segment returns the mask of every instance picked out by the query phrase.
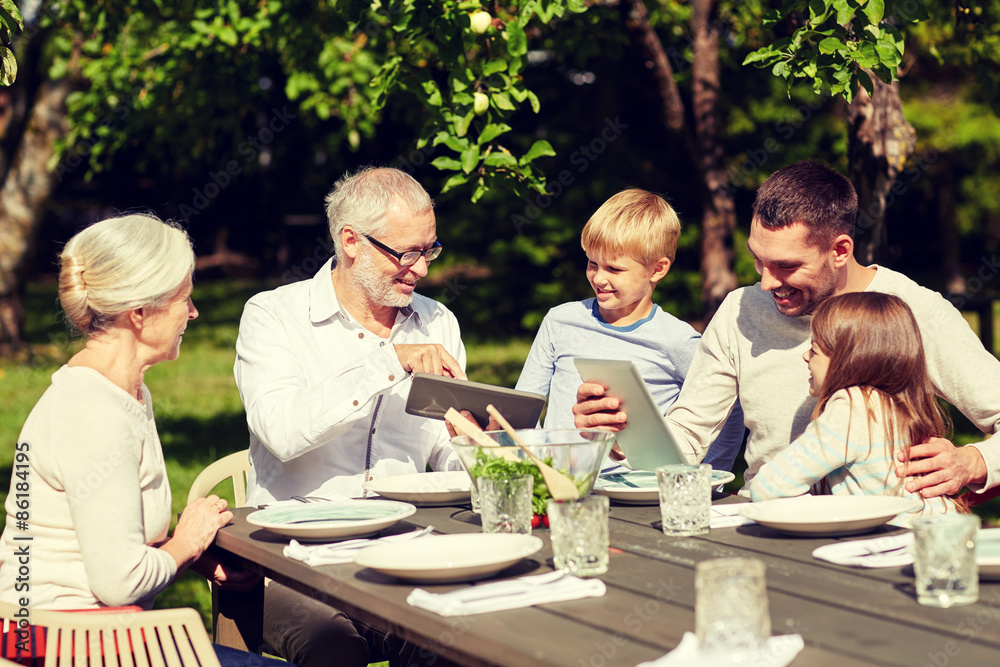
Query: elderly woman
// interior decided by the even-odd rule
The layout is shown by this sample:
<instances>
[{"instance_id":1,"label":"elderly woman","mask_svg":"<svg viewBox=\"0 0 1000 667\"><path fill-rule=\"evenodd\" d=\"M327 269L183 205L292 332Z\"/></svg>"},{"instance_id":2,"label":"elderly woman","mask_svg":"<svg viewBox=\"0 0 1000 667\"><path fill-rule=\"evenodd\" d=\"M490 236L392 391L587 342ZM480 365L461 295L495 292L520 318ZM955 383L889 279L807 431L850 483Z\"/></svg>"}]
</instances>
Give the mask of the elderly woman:
<instances>
[{"instance_id":1,"label":"elderly woman","mask_svg":"<svg viewBox=\"0 0 1000 667\"><path fill-rule=\"evenodd\" d=\"M230 571L204 554L218 530L232 519L225 500L212 496L192 502L185 509L170 537L171 493L149 392L143 380L145 372L157 363L177 359L186 325L199 314L191 301L194 254L186 232L145 214L103 220L81 231L67 243L61 255L59 298L68 321L86 337L86 345L52 376L51 384L29 415L17 441L16 465L6 503L6 525L0 540L0 599L16 605L19 597L28 597L33 608L80 609L127 605L151 608L154 598L184 569L191 566L223 585L245 587L256 580L252 573ZM17 585L17 547L26 543L17 538L31 535L30 592Z\"/></svg>"}]
</instances>

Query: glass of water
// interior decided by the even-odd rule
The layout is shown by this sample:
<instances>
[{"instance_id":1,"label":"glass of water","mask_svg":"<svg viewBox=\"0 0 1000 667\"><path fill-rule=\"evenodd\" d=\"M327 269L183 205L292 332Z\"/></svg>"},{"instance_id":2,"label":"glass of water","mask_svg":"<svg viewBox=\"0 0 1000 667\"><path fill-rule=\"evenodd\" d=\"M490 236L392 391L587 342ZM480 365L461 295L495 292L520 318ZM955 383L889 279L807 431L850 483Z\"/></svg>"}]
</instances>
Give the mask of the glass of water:
<instances>
[{"instance_id":1,"label":"glass of water","mask_svg":"<svg viewBox=\"0 0 1000 667\"><path fill-rule=\"evenodd\" d=\"M915 582L918 602L924 605L938 607L949 607L975 603L979 596L979 578L976 557L976 545L980 521L977 516L966 514L943 514L919 518L913 521L914 543L913 547Z\"/></svg>"},{"instance_id":2,"label":"glass of water","mask_svg":"<svg viewBox=\"0 0 1000 667\"><path fill-rule=\"evenodd\" d=\"M711 466L707 464L686 465L685 464L663 466L656 469L659 491L659 495L663 533L672 536L690 536L703 534L709 531L711 504Z\"/></svg>"}]
</instances>

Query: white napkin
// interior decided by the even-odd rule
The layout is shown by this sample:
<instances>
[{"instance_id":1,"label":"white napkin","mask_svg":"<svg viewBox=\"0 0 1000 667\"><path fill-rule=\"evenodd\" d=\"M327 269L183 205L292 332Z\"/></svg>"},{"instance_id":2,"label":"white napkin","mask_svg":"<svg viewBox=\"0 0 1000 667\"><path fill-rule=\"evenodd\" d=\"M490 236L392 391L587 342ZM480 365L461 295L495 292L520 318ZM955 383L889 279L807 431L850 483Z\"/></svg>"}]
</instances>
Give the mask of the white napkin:
<instances>
[{"instance_id":1,"label":"white napkin","mask_svg":"<svg viewBox=\"0 0 1000 667\"><path fill-rule=\"evenodd\" d=\"M901 567L913 563L913 556L909 549L913 542L913 532L909 532L896 535L884 536L870 539L839 542L822 546L812 552L813 557L841 565L870 568L891 567Z\"/></svg>"},{"instance_id":2,"label":"white napkin","mask_svg":"<svg viewBox=\"0 0 1000 667\"><path fill-rule=\"evenodd\" d=\"M287 557L302 561L311 566L351 563L355 561L355 556L364 548L378 544L389 542L399 542L415 539L431 533L433 526L429 526L423 529L376 539L356 539L335 543L312 545L304 545L293 539L283 550L283 554Z\"/></svg>"},{"instance_id":3,"label":"white napkin","mask_svg":"<svg viewBox=\"0 0 1000 667\"><path fill-rule=\"evenodd\" d=\"M754 521L739 514L745 503L730 503L724 504L712 505L710 517L710 529L733 527L754 523Z\"/></svg>"},{"instance_id":4,"label":"white napkin","mask_svg":"<svg viewBox=\"0 0 1000 667\"><path fill-rule=\"evenodd\" d=\"M584 579L559 571L524 577L516 579L468 587L441 594L435 594L419 588L414 589L407 598L408 604L431 611L443 616L463 616L526 607L535 605L604 595L606 590L604 582L599 579Z\"/></svg>"},{"instance_id":5,"label":"white napkin","mask_svg":"<svg viewBox=\"0 0 1000 667\"><path fill-rule=\"evenodd\" d=\"M637 667L704 667L708 665L715 667L745 667L750 664L756 667L784 667L792 661L804 647L804 641L799 634L773 636L768 638L763 648L728 651L716 650L702 652L695 633L686 632L676 648L660 658L652 661L642 663Z\"/></svg>"}]
</instances>

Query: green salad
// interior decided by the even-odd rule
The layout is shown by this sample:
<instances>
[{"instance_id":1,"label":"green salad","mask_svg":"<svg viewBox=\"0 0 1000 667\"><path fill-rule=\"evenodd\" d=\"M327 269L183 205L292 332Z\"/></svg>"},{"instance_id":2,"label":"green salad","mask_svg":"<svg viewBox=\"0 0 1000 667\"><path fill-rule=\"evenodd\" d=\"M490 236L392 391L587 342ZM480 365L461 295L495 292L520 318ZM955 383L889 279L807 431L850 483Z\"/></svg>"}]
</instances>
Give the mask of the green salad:
<instances>
[{"instance_id":1,"label":"green salad","mask_svg":"<svg viewBox=\"0 0 1000 667\"><path fill-rule=\"evenodd\" d=\"M502 478L529 475L533 477L533 489L532 510L535 515L547 515L547 504L551 495L539 468L529 460L511 461L480 450L476 452L476 463L470 471L472 478L477 479L481 477L497 477ZM591 475L587 475L583 480L577 480L566 470L560 470L568 477L572 479L583 495L585 489L588 489ZM552 466L554 460L550 457L545 457L542 462Z\"/></svg>"}]
</instances>

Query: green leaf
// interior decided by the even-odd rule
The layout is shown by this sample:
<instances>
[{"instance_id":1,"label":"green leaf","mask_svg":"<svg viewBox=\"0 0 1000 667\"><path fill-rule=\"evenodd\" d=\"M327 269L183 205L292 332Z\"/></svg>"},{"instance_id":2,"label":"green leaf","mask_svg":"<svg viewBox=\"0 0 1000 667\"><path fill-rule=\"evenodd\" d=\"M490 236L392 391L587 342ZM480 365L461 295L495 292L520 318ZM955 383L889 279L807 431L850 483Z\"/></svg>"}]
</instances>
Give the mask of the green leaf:
<instances>
[{"instance_id":1,"label":"green leaf","mask_svg":"<svg viewBox=\"0 0 1000 667\"><path fill-rule=\"evenodd\" d=\"M491 99L498 109L505 110L516 110L516 108L510 100L509 95L505 92L497 92L492 95Z\"/></svg>"},{"instance_id":2,"label":"green leaf","mask_svg":"<svg viewBox=\"0 0 1000 667\"><path fill-rule=\"evenodd\" d=\"M876 44L876 51L882 64L888 68L894 69L899 65L902 59L902 55L894 43L883 41Z\"/></svg>"},{"instance_id":3,"label":"green leaf","mask_svg":"<svg viewBox=\"0 0 1000 667\"><path fill-rule=\"evenodd\" d=\"M488 190L488 189L481 178L477 184L477 186L470 200L474 203L478 201Z\"/></svg>"},{"instance_id":4,"label":"green leaf","mask_svg":"<svg viewBox=\"0 0 1000 667\"><path fill-rule=\"evenodd\" d=\"M525 32L522 27L514 23L508 23L506 27L507 36L507 44L508 52L513 56L521 56L527 54L527 40Z\"/></svg>"},{"instance_id":5,"label":"green leaf","mask_svg":"<svg viewBox=\"0 0 1000 667\"><path fill-rule=\"evenodd\" d=\"M428 75L428 77L420 83L421 87L426 95L427 96L425 101L432 106L441 106L442 102L442 96L436 82Z\"/></svg>"},{"instance_id":6,"label":"green leaf","mask_svg":"<svg viewBox=\"0 0 1000 667\"><path fill-rule=\"evenodd\" d=\"M774 76L786 78L788 77L788 70L787 65L785 61L780 61L774 64L772 69L772 73Z\"/></svg>"},{"instance_id":7,"label":"green leaf","mask_svg":"<svg viewBox=\"0 0 1000 667\"><path fill-rule=\"evenodd\" d=\"M870 76L863 70L856 70L855 76L857 83L867 91L870 97L874 94L874 85Z\"/></svg>"},{"instance_id":8,"label":"green leaf","mask_svg":"<svg viewBox=\"0 0 1000 667\"><path fill-rule=\"evenodd\" d=\"M885 8L884 0L868 0L863 7L862 10L869 20L874 25L878 25L881 21L883 17Z\"/></svg>"},{"instance_id":9,"label":"green leaf","mask_svg":"<svg viewBox=\"0 0 1000 667\"><path fill-rule=\"evenodd\" d=\"M836 21L838 25L844 25L849 22L854 13L855 9L848 0L833 0L832 4L837 14Z\"/></svg>"},{"instance_id":10,"label":"green leaf","mask_svg":"<svg viewBox=\"0 0 1000 667\"><path fill-rule=\"evenodd\" d=\"M440 170L445 170L458 171L462 169L462 164L459 160L446 156L441 156L434 159L431 164Z\"/></svg>"},{"instance_id":11,"label":"green leaf","mask_svg":"<svg viewBox=\"0 0 1000 667\"><path fill-rule=\"evenodd\" d=\"M483 66L482 72L484 76L488 76L497 72L503 71L507 69L507 62L502 59L495 59L490 61Z\"/></svg>"},{"instance_id":12,"label":"green leaf","mask_svg":"<svg viewBox=\"0 0 1000 667\"><path fill-rule=\"evenodd\" d=\"M467 133L470 125L475 115L471 109L465 116L456 116L453 120L453 126L455 130L455 135L458 137L464 137Z\"/></svg>"},{"instance_id":13,"label":"green leaf","mask_svg":"<svg viewBox=\"0 0 1000 667\"><path fill-rule=\"evenodd\" d=\"M488 143L492 141L497 137L511 130L511 126L503 123L497 124L489 124L483 129L479 136L478 142L480 145Z\"/></svg>"},{"instance_id":14,"label":"green leaf","mask_svg":"<svg viewBox=\"0 0 1000 667\"><path fill-rule=\"evenodd\" d=\"M12 85L16 78L17 72L17 65L14 53L8 47L0 46L0 85L7 86Z\"/></svg>"},{"instance_id":15,"label":"green leaf","mask_svg":"<svg viewBox=\"0 0 1000 667\"><path fill-rule=\"evenodd\" d=\"M893 14L898 20L909 22L916 22L928 20L930 17L927 11L924 0L905 0L907 1L894 3Z\"/></svg>"},{"instance_id":16,"label":"green leaf","mask_svg":"<svg viewBox=\"0 0 1000 667\"><path fill-rule=\"evenodd\" d=\"M531 105L533 112L537 114L540 109L540 102L536 94L532 91L528 90L527 92L527 96Z\"/></svg>"},{"instance_id":17,"label":"green leaf","mask_svg":"<svg viewBox=\"0 0 1000 667\"><path fill-rule=\"evenodd\" d=\"M479 148L476 146L472 146L462 152L460 167L465 174L469 174L475 168L479 161Z\"/></svg>"},{"instance_id":18,"label":"green leaf","mask_svg":"<svg viewBox=\"0 0 1000 667\"><path fill-rule=\"evenodd\" d=\"M238 37L236 32L232 26L228 25L224 25L219 30L217 34L220 41L231 47L236 46L238 42Z\"/></svg>"},{"instance_id":19,"label":"green leaf","mask_svg":"<svg viewBox=\"0 0 1000 667\"><path fill-rule=\"evenodd\" d=\"M542 156L554 156L557 154L547 140L537 140L532 145L528 151L519 159L519 164L523 166Z\"/></svg>"},{"instance_id":20,"label":"green leaf","mask_svg":"<svg viewBox=\"0 0 1000 667\"><path fill-rule=\"evenodd\" d=\"M2 11L3 21L11 31L15 24L19 30L23 31L23 19L22 15L12 0L0 0L0 11Z\"/></svg>"},{"instance_id":21,"label":"green leaf","mask_svg":"<svg viewBox=\"0 0 1000 667\"><path fill-rule=\"evenodd\" d=\"M440 192L443 194L467 182L468 176L463 173L457 173L450 177L443 186Z\"/></svg>"},{"instance_id":22,"label":"green leaf","mask_svg":"<svg viewBox=\"0 0 1000 667\"><path fill-rule=\"evenodd\" d=\"M446 132L440 131L434 138L432 144L435 146L439 145L443 143L449 148L457 153L460 153L468 147L468 140L462 140Z\"/></svg>"},{"instance_id":23,"label":"green leaf","mask_svg":"<svg viewBox=\"0 0 1000 667\"><path fill-rule=\"evenodd\" d=\"M486 166L497 167L516 167L518 163L514 157L508 153L500 151L494 151L485 157L483 161Z\"/></svg>"},{"instance_id":24,"label":"green leaf","mask_svg":"<svg viewBox=\"0 0 1000 667\"><path fill-rule=\"evenodd\" d=\"M757 62L762 62L767 60L777 54L769 47L765 47L760 49L753 51L747 55L742 64L745 65L751 64Z\"/></svg>"},{"instance_id":25,"label":"green leaf","mask_svg":"<svg viewBox=\"0 0 1000 667\"><path fill-rule=\"evenodd\" d=\"M840 51L847 51L847 45L839 39L834 37L828 37L819 43L818 48L820 53L832 53Z\"/></svg>"}]
</instances>

